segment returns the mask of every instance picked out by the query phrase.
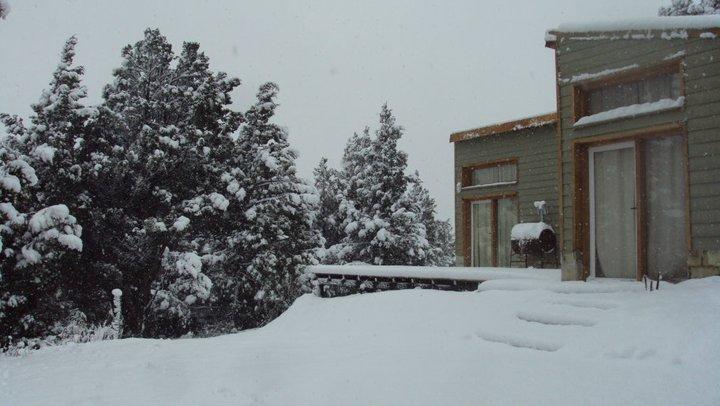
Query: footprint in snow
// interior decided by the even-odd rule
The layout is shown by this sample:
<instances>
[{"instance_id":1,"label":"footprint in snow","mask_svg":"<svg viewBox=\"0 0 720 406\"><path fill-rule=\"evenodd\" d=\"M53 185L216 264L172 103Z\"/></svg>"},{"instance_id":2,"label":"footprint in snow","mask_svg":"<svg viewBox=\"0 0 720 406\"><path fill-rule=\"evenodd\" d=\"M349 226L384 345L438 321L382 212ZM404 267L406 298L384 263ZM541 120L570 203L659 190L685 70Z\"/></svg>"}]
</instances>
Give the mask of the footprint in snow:
<instances>
[{"instance_id":1,"label":"footprint in snow","mask_svg":"<svg viewBox=\"0 0 720 406\"><path fill-rule=\"evenodd\" d=\"M554 314L535 312L518 312L516 315L517 318L524 321L554 326L574 326L591 327L597 323L593 320L581 317L563 314Z\"/></svg>"},{"instance_id":2,"label":"footprint in snow","mask_svg":"<svg viewBox=\"0 0 720 406\"><path fill-rule=\"evenodd\" d=\"M562 346L561 344L554 342L547 341L521 336L482 332L478 332L477 336L482 339L489 342L505 344L514 347L549 352L553 352L559 350Z\"/></svg>"},{"instance_id":3,"label":"footprint in snow","mask_svg":"<svg viewBox=\"0 0 720 406\"><path fill-rule=\"evenodd\" d=\"M614 303L610 302L597 301L577 300L554 300L549 302L550 304L568 306L582 308L586 308L602 310L609 310L617 307L618 305Z\"/></svg>"}]
</instances>

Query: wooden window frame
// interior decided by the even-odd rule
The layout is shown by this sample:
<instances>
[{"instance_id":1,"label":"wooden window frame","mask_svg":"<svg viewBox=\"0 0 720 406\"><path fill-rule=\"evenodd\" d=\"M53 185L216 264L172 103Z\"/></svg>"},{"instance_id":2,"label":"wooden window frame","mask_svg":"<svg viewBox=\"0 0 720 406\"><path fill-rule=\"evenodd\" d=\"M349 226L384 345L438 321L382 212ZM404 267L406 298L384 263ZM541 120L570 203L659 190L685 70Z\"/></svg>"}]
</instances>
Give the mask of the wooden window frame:
<instances>
[{"instance_id":1,"label":"wooden window frame","mask_svg":"<svg viewBox=\"0 0 720 406\"><path fill-rule=\"evenodd\" d=\"M464 189L476 189L494 187L500 187L506 185L518 184L520 175L518 165L518 157L512 157L510 158L505 158L497 160L479 163L475 163L463 166L461 173L461 187ZM472 185L472 172L475 170L502 166L505 165L515 165L516 169L516 180L513 182L509 182L501 184Z\"/></svg>"},{"instance_id":2,"label":"wooden window frame","mask_svg":"<svg viewBox=\"0 0 720 406\"><path fill-rule=\"evenodd\" d=\"M595 146L631 141L635 142L636 174L636 188L638 195L636 223L637 235L637 269L636 280L640 281L647 271L647 245L646 222L647 208L645 180L645 159L643 145L646 140L678 136L683 137L684 145L685 206L686 210L685 215L686 249L689 255L693 251L692 240L689 173L688 144L687 128L681 123L672 123L645 128L639 130L574 140L572 144L573 162L573 192L572 196L573 208L573 237L572 242L573 250L582 253L582 273L581 278L586 281L590 274L590 250L589 169L588 162L589 158L588 149Z\"/></svg>"},{"instance_id":3,"label":"wooden window frame","mask_svg":"<svg viewBox=\"0 0 720 406\"><path fill-rule=\"evenodd\" d=\"M472 205L474 202L491 200L491 222L492 266L497 267L499 262L498 253L498 200L503 199L511 199L515 201L516 210L518 218L520 218L519 201L517 192L506 193L464 198L462 203L463 227L463 245L462 249L465 265L469 267L473 267L472 260L472 227Z\"/></svg>"},{"instance_id":4,"label":"wooden window frame","mask_svg":"<svg viewBox=\"0 0 720 406\"><path fill-rule=\"evenodd\" d=\"M684 63L683 59L675 59L668 62L643 68L638 68L611 75L597 79L591 79L577 82L573 86L572 91L573 123L588 115L589 92L603 87L634 82L664 74L679 74L680 86L679 93L681 97L685 96ZM627 118L624 117L602 122L614 121Z\"/></svg>"}]
</instances>

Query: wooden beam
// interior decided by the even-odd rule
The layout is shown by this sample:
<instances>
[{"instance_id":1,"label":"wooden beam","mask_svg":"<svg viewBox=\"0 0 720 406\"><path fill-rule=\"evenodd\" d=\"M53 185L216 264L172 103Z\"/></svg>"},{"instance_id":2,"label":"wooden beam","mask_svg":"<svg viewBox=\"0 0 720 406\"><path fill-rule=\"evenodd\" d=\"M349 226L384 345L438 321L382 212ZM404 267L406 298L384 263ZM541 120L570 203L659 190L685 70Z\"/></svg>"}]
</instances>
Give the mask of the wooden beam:
<instances>
[{"instance_id":1,"label":"wooden beam","mask_svg":"<svg viewBox=\"0 0 720 406\"><path fill-rule=\"evenodd\" d=\"M636 193L637 197L636 208L637 252L637 263L636 278L639 282L643 276L648 275L647 262L647 206L646 179L645 144L643 139L636 139L635 144L636 176Z\"/></svg>"},{"instance_id":2,"label":"wooden beam","mask_svg":"<svg viewBox=\"0 0 720 406\"><path fill-rule=\"evenodd\" d=\"M563 255L564 241L564 186L563 163L563 149L562 118L560 113L561 109L561 90L560 85L557 79L560 75L557 49L554 48L554 55L556 79L556 111L558 112L556 126L556 134L558 166L557 168L558 174L558 216L559 242L558 246L560 251L560 255Z\"/></svg>"}]
</instances>

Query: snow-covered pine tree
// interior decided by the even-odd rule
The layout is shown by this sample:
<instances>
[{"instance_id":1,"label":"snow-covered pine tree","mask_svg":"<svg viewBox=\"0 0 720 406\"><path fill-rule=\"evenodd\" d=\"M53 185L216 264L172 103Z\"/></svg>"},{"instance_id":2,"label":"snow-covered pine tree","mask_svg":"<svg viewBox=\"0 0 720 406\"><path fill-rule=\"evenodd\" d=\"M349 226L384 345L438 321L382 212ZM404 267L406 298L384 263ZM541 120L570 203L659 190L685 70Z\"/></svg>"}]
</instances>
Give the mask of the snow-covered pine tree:
<instances>
[{"instance_id":1,"label":"snow-covered pine tree","mask_svg":"<svg viewBox=\"0 0 720 406\"><path fill-rule=\"evenodd\" d=\"M346 237L339 255L344 262L359 261L381 265L386 264L420 265L425 262L429 246L426 236L426 230L405 193L409 182L405 173L407 165L407 155L398 149L397 144L403 133L403 128L395 124L395 119L387 105L383 105L380 114L380 126L369 146L363 145L363 137L358 137L350 142L358 145L351 148L351 162L346 162L345 169L354 172L348 172L348 191L343 207L346 212L345 227Z\"/></svg>"},{"instance_id":2,"label":"snow-covered pine tree","mask_svg":"<svg viewBox=\"0 0 720 406\"><path fill-rule=\"evenodd\" d=\"M228 268L236 272L235 279L239 293L236 297L235 308L240 319L236 321L242 328L258 325L273 319L289 306L299 293L301 273L304 265L316 262L313 251L320 246L321 236L313 226L318 199L316 189L297 177L295 163L298 153L289 147L287 130L271 122L275 112L278 87L273 83L267 83L261 86L257 94L257 101L245 114L246 121L241 130L239 142L244 168L227 174L224 178L229 192L234 193L236 198L243 202L242 216L226 253L229 259Z\"/></svg>"},{"instance_id":3,"label":"snow-covered pine tree","mask_svg":"<svg viewBox=\"0 0 720 406\"><path fill-rule=\"evenodd\" d=\"M409 179L409 187L407 191L407 198L414 206L413 211L418 214L421 223L425 226L427 239L429 244L425 264L435 266L450 266L454 261L454 255L453 238L451 233L452 229L448 221L436 220L436 203L423 183L417 170Z\"/></svg>"},{"instance_id":4,"label":"snow-covered pine tree","mask_svg":"<svg viewBox=\"0 0 720 406\"><path fill-rule=\"evenodd\" d=\"M180 102L182 111L186 112L185 118L179 122L180 167L173 171L181 177L165 188L173 193L177 202L171 209L172 232L174 236L171 245L174 251L166 251L163 257L163 271L153 287L154 295L152 310L157 320L163 321L164 326L159 326L159 331L181 333L183 329L189 328L190 306L210 299L213 282L206 274L210 275L220 283L215 290L222 290L226 277L223 250L226 246L226 238L238 225L227 221L229 217L226 212L231 204L236 206L240 204L226 188L222 180L223 176L238 166L237 158L241 154L232 136L242 121L242 115L230 109L231 99L230 94L241 82L236 78L228 78L224 72L215 73L210 70L208 58L200 52L198 43L185 43L175 71L178 93L185 96Z\"/></svg>"},{"instance_id":5,"label":"snow-covered pine tree","mask_svg":"<svg viewBox=\"0 0 720 406\"><path fill-rule=\"evenodd\" d=\"M672 0L670 6L666 7L661 7L658 12L660 16L673 16L692 15L715 14L720 14L720 0Z\"/></svg>"},{"instance_id":6,"label":"snow-covered pine tree","mask_svg":"<svg viewBox=\"0 0 720 406\"><path fill-rule=\"evenodd\" d=\"M0 229L0 241L2 252L0 264L0 345L5 345L14 338L42 336L48 333L52 323L62 318L68 310L67 299L59 283L63 272L72 272L67 267L68 252L78 252L82 250L81 229L65 205L57 205L41 208L30 190L38 181L34 168L28 163L29 158L18 151L26 138L26 131L19 118L2 115L2 121L9 128L9 133L0 146L0 218L2 222Z\"/></svg>"},{"instance_id":7,"label":"snow-covered pine tree","mask_svg":"<svg viewBox=\"0 0 720 406\"><path fill-rule=\"evenodd\" d=\"M86 89L81 83L84 67L73 65L77 40L74 36L67 40L61 53L61 60L54 73L48 89L44 91L38 103L31 106L35 114L31 117L32 125L26 145L30 154L38 164L35 165L40 179L41 201L68 201L76 198L80 207L87 206L89 202L85 191L78 188L82 179L82 169L79 163L84 139L85 123L89 118L97 115L97 109L85 107L81 101L88 95Z\"/></svg>"},{"instance_id":8,"label":"snow-covered pine tree","mask_svg":"<svg viewBox=\"0 0 720 406\"><path fill-rule=\"evenodd\" d=\"M344 189L343 180L339 171L333 168L328 167L326 158L322 158L318 166L314 169L315 181L315 186L318 191L319 199L319 206L316 220L317 222L317 227L320 231L324 239L324 245L327 249L341 242L344 236L344 232L342 226L342 219L340 215L340 205L342 201Z\"/></svg>"},{"instance_id":9,"label":"snow-covered pine tree","mask_svg":"<svg viewBox=\"0 0 720 406\"><path fill-rule=\"evenodd\" d=\"M169 211L169 196L163 196L164 189L156 187L156 181L168 176L164 162L175 132L174 124L178 106L172 104L172 90L168 85L172 77L171 64L174 56L170 45L158 30L147 29L141 41L123 48L121 66L113 71L114 81L105 87L103 93L104 101L100 108L102 124L98 129L101 139L107 140L111 147L109 156L112 173L103 173L115 188L106 191L112 196L106 202L105 224L119 227L108 235L101 235L103 242L98 245L107 246L120 277L116 284L124 293L122 299L126 333L137 334L142 332L152 299L151 286L161 273L161 260L166 244L167 228L162 219Z\"/></svg>"},{"instance_id":10,"label":"snow-covered pine tree","mask_svg":"<svg viewBox=\"0 0 720 406\"><path fill-rule=\"evenodd\" d=\"M241 122L241 115L230 110L230 92L240 84L239 80L210 70L208 59L195 43L185 43L180 57L176 59L166 38L157 30L148 29L142 41L123 49L123 63L114 73L115 81L106 87L104 107L119 118L120 124L113 149L122 151L124 158L116 172L122 173L122 198L127 232L118 254L123 281L125 320L128 329L147 334L175 334L186 325L188 309L173 310L159 297L171 294L185 295L166 302L189 305L207 297L202 291L194 295L195 300L188 300L188 290L173 288L175 281L185 279L188 274L178 262L188 254L196 255L203 261L217 262L217 257L212 252L224 241L223 228L208 227L207 220L218 224L217 216L223 216L230 202L223 194L221 176L228 171L223 161L230 155L238 155L230 137ZM174 317L176 324L171 330L163 332L151 323L162 320L168 326L164 310ZM170 265L168 258L175 259L176 266ZM197 267L189 274L196 278Z\"/></svg>"},{"instance_id":11,"label":"snow-covered pine tree","mask_svg":"<svg viewBox=\"0 0 720 406\"><path fill-rule=\"evenodd\" d=\"M32 164L38 175L39 181L34 189L39 205L65 204L84 228L85 236L90 240L81 256L75 258L78 262L71 264L73 271L60 274L65 277L61 282L64 291L78 309L93 323L104 322L109 310L109 285L104 271L98 267L94 259L95 230L98 226L94 218L93 189L97 179L93 174L97 163L93 158L97 151L94 147L97 143L91 140L88 144L88 123L98 117L97 109L83 105L87 92L81 81L84 73L84 68L74 64L75 50L77 39L73 36L67 40L62 50L60 61L47 88L42 94L39 101L31 107L34 113L31 117L32 125L29 129L23 147L32 159Z\"/></svg>"},{"instance_id":12,"label":"snow-covered pine tree","mask_svg":"<svg viewBox=\"0 0 720 406\"><path fill-rule=\"evenodd\" d=\"M435 257L435 263L432 265L441 266L454 266L455 262L455 243L454 230L449 219L447 220L435 220L434 230L432 235L430 237L432 241L431 244L434 249L439 250Z\"/></svg>"},{"instance_id":13,"label":"snow-covered pine tree","mask_svg":"<svg viewBox=\"0 0 720 406\"><path fill-rule=\"evenodd\" d=\"M9 14L10 8L9 3L5 0L0 0L0 19L6 19L8 14Z\"/></svg>"},{"instance_id":14,"label":"snow-covered pine tree","mask_svg":"<svg viewBox=\"0 0 720 406\"><path fill-rule=\"evenodd\" d=\"M365 183L367 178L364 174L372 154L373 143L369 128L365 127L361 134L354 133L345 146L342 162L342 167L339 173L342 186L342 193L338 207L337 219L343 237L340 242L330 246L323 252L322 261L327 264L334 264L352 261L352 259L342 259L340 255L345 255L349 250L350 245L347 239L346 227L359 220L361 214L356 206L357 192Z\"/></svg>"}]
</instances>

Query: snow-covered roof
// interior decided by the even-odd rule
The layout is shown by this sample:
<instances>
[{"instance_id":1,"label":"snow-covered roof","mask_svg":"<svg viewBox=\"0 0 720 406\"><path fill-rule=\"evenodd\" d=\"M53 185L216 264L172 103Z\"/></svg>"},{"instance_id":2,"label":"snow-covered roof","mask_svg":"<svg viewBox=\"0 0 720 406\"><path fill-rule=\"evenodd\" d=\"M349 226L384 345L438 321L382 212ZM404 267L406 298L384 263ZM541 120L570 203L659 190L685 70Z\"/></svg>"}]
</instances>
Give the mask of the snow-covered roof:
<instances>
[{"instance_id":1,"label":"snow-covered roof","mask_svg":"<svg viewBox=\"0 0 720 406\"><path fill-rule=\"evenodd\" d=\"M529 128L535 128L557 123L557 113L549 113L541 115L504 122L454 133L450 137L450 142L455 142L464 141L476 138L505 133L510 133Z\"/></svg>"},{"instance_id":2,"label":"snow-covered roof","mask_svg":"<svg viewBox=\"0 0 720 406\"><path fill-rule=\"evenodd\" d=\"M560 33L604 32L647 30L697 29L701 29L720 28L720 15L703 15L699 16L679 16L655 17L636 19L626 19L599 21L576 22L564 23L550 31Z\"/></svg>"},{"instance_id":3,"label":"snow-covered roof","mask_svg":"<svg viewBox=\"0 0 720 406\"><path fill-rule=\"evenodd\" d=\"M548 30L545 37L546 43L552 43L556 41L557 37L572 34L582 37L592 34L602 33L664 31L667 35L659 35L663 38L686 38L692 36L707 38L715 38L720 31L720 15L701 15L699 16L676 16L654 17L635 19L625 19L598 21L572 22L561 24L556 28ZM622 39L647 39L647 36L628 35Z\"/></svg>"}]
</instances>

